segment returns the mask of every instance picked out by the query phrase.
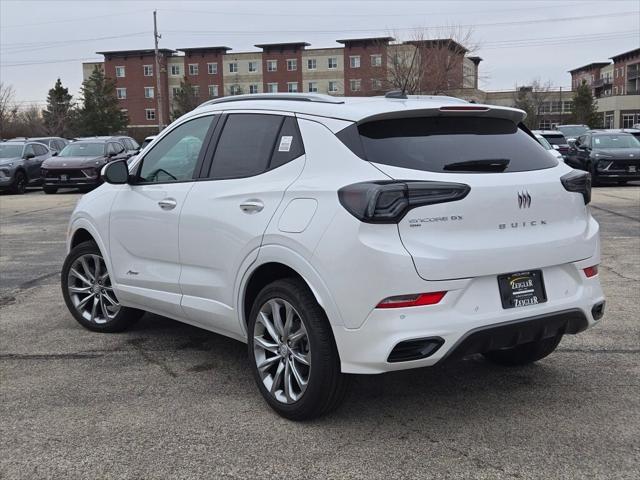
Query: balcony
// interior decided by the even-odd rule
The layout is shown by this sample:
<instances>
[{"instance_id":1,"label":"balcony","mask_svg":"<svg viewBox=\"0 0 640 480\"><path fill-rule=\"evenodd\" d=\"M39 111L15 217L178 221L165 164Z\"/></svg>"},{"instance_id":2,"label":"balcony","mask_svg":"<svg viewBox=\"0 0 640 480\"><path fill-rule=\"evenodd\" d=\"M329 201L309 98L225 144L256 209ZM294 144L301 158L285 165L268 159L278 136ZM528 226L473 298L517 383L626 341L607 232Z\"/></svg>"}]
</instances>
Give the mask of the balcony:
<instances>
[{"instance_id":1,"label":"balcony","mask_svg":"<svg viewBox=\"0 0 640 480\"><path fill-rule=\"evenodd\" d=\"M602 78L596 79L592 82L591 86L594 88L601 88L605 86L612 85L613 80L612 77L606 77Z\"/></svg>"},{"instance_id":2,"label":"balcony","mask_svg":"<svg viewBox=\"0 0 640 480\"><path fill-rule=\"evenodd\" d=\"M627 73L627 79L629 80L633 80L639 78L640 78L640 70L638 69L629 69Z\"/></svg>"}]
</instances>

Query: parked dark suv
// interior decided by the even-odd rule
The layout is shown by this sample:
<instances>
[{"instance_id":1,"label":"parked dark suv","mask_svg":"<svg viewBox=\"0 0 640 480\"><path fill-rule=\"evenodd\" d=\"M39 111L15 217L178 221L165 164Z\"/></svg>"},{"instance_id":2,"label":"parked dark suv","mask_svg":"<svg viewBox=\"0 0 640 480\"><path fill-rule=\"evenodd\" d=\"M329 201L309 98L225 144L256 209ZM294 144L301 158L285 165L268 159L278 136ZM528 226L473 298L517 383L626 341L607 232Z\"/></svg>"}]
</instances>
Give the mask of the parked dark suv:
<instances>
[{"instance_id":1,"label":"parked dark suv","mask_svg":"<svg viewBox=\"0 0 640 480\"><path fill-rule=\"evenodd\" d=\"M631 180L640 180L640 141L629 133L619 133L604 131L591 131L578 137L570 150L566 163L572 167L588 171L592 174L592 183L596 185L605 181L615 181L621 184Z\"/></svg>"},{"instance_id":2,"label":"parked dark suv","mask_svg":"<svg viewBox=\"0 0 640 480\"><path fill-rule=\"evenodd\" d=\"M129 158L126 148L121 143L109 137L103 138L85 139L74 142L66 146L58 156L47 160L42 165L41 173L44 183L43 190L47 193L56 193L59 188L79 188L83 190L89 190L101 184L100 171L105 164L111 161Z\"/></svg>"},{"instance_id":3,"label":"parked dark suv","mask_svg":"<svg viewBox=\"0 0 640 480\"><path fill-rule=\"evenodd\" d=\"M0 190L7 190L13 193L20 194L24 193L27 186L38 185L41 181L40 172L41 166L45 160L52 156L51 150L43 144L31 141L20 141L13 140L0 143Z\"/></svg>"}]
</instances>

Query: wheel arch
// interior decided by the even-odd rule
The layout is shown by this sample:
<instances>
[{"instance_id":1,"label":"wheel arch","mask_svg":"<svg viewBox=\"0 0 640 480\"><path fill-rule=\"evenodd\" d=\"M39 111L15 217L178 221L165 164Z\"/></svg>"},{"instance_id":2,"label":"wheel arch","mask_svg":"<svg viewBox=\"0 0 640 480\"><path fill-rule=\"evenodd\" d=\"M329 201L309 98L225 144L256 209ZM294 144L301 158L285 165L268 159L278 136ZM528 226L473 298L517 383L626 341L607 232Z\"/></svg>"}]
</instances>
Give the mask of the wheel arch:
<instances>
[{"instance_id":1,"label":"wheel arch","mask_svg":"<svg viewBox=\"0 0 640 480\"><path fill-rule=\"evenodd\" d=\"M325 283L318 273L308 261L292 250L282 246L270 245L261 247L258 259L252 263L243 276L239 286L237 300L239 320L246 335L247 317L254 299L262 288L268 284L278 279L290 277L298 278L306 284L327 316L331 325L344 325L338 309Z\"/></svg>"}]
</instances>

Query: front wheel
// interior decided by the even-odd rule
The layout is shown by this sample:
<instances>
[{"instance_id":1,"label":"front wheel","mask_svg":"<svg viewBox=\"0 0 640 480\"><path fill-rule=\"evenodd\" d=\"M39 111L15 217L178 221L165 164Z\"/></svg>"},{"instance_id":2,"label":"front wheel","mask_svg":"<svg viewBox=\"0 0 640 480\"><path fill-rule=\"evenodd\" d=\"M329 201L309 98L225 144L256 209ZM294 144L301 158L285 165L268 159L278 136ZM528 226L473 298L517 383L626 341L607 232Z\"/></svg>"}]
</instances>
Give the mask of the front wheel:
<instances>
[{"instance_id":1,"label":"front wheel","mask_svg":"<svg viewBox=\"0 0 640 480\"><path fill-rule=\"evenodd\" d=\"M486 359L494 363L505 366L518 366L532 363L542 359L551 354L556 349L562 338L562 334L557 336L516 346L516 347L491 351L483 354Z\"/></svg>"},{"instance_id":2,"label":"front wheel","mask_svg":"<svg viewBox=\"0 0 640 480\"><path fill-rule=\"evenodd\" d=\"M95 243L91 241L86 241L73 248L65 260L61 275L62 292L67 307L77 321L87 329L100 332L119 332L125 329L143 315L144 311L121 306L116 298L105 262L100 251Z\"/></svg>"},{"instance_id":3,"label":"front wheel","mask_svg":"<svg viewBox=\"0 0 640 480\"><path fill-rule=\"evenodd\" d=\"M10 189L11 193L18 194L24 194L26 189L27 181L26 176L24 172L19 170L15 174L13 183Z\"/></svg>"},{"instance_id":4,"label":"front wheel","mask_svg":"<svg viewBox=\"0 0 640 480\"><path fill-rule=\"evenodd\" d=\"M293 420L305 420L320 416L336 408L345 397L349 378L340 372L340 361L328 319L305 284L299 279L282 279L274 282L263 289L254 302L248 322L248 353L253 374L262 395L272 408L283 417Z\"/></svg>"}]
</instances>

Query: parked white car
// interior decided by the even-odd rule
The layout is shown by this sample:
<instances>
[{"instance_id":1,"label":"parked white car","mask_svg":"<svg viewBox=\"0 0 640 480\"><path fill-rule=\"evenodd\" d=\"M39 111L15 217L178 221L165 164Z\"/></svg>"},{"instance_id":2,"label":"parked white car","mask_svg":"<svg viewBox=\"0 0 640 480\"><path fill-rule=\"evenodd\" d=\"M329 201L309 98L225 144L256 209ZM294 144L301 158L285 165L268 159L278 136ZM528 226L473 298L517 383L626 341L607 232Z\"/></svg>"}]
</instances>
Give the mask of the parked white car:
<instances>
[{"instance_id":1,"label":"parked white car","mask_svg":"<svg viewBox=\"0 0 640 480\"><path fill-rule=\"evenodd\" d=\"M540 134L534 132L535 137L541 145L552 157L560 162L564 162L564 158L557 148L551 145L547 139Z\"/></svg>"},{"instance_id":2,"label":"parked white car","mask_svg":"<svg viewBox=\"0 0 640 480\"><path fill-rule=\"evenodd\" d=\"M574 170L552 158L520 124L525 112L516 109L471 104L448 97L408 98L337 98L320 95L262 95L233 96L206 103L167 127L129 169L124 161L111 163L102 171L106 184L81 198L72 216L61 283L66 304L78 322L92 331L107 332L122 331L147 310L248 343L249 362L261 394L278 413L290 419L312 418L334 409L344 396L350 374L372 374L438 364L446 360L478 353L501 365L528 364L551 354L565 334L576 334L595 324L604 314L604 298L599 279L599 227L589 212L590 186L588 173Z\"/></svg>"}]
</instances>

